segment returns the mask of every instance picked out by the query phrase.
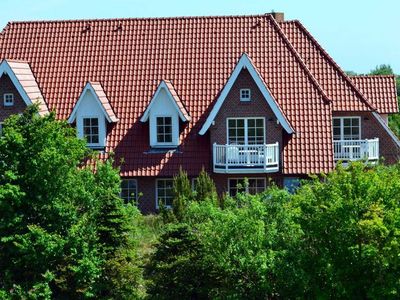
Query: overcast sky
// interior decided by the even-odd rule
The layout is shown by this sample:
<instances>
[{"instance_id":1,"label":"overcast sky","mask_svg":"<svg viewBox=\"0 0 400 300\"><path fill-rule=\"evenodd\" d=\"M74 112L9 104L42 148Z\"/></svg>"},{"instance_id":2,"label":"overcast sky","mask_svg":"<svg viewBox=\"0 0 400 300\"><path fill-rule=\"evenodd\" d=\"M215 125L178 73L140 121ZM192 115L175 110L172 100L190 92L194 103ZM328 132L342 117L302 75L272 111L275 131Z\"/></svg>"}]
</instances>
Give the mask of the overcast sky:
<instances>
[{"instance_id":1,"label":"overcast sky","mask_svg":"<svg viewBox=\"0 0 400 300\"><path fill-rule=\"evenodd\" d=\"M380 64L390 64L396 73L400 74L400 0L269 0L140 0L0 0L1 4L0 15L0 28L4 27L8 21L24 20L102 18L135 17L183 16L204 15L261 14L273 11L284 11L286 19L299 19L344 70L350 70L361 73L366 73Z\"/></svg>"}]
</instances>

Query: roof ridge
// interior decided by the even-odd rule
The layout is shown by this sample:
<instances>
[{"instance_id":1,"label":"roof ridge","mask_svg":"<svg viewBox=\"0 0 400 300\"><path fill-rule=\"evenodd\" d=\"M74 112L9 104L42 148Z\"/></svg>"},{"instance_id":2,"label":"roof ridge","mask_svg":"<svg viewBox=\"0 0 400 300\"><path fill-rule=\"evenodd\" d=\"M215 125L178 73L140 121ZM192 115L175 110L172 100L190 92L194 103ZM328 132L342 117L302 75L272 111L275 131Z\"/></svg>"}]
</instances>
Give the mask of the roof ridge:
<instances>
[{"instance_id":1,"label":"roof ridge","mask_svg":"<svg viewBox=\"0 0 400 300\"><path fill-rule=\"evenodd\" d=\"M266 16L272 23L276 29L279 35L283 38L287 45L289 49L295 57L300 64L301 66L306 72L308 76L317 89L328 103L332 102L331 101L323 89L318 82L302 59L299 54L293 46L290 41L274 18L270 15L266 15Z\"/></svg>"},{"instance_id":2,"label":"roof ridge","mask_svg":"<svg viewBox=\"0 0 400 300\"><path fill-rule=\"evenodd\" d=\"M370 77L371 78L377 78L381 77L386 78L390 78L394 77L394 78L398 75L392 74L358 74L356 75L349 75L350 78L361 77L366 78Z\"/></svg>"},{"instance_id":3,"label":"roof ridge","mask_svg":"<svg viewBox=\"0 0 400 300\"><path fill-rule=\"evenodd\" d=\"M308 30L304 27L300 21L296 20L292 22L294 23L299 26L299 27L315 45L317 45L319 51L321 51L321 54L326 57L328 61L337 71L345 80L350 86L358 95L371 109L376 110L376 109L377 108L372 105L355 85L350 78L339 66L325 50L315 39Z\"/></svg>"},{"instance_id":4,"label":"roof ridge","mask_svg":"<svg viewBox=\"0 0 400 300\"><path fill-rule=\"evenodd\" d=\"M233 15L219 15L187 16L179 16L157 17L133 17L111 18L93 18L83 19L85 18L79 19L67 19L59 20L61 19L51 20L29 20L13 21L9 21L6 26L3 30L10 25L16 24L37 23L66 23L89 22L98 22L121 21L126 21L139 20L143 21L150 20L162 20L193 19L202 19L225 18L249 18L264 17L272 14L270 13L266 13L264 14L253 14L245 15L247 14L239 15L241 14Z\"/></svg>"}]
</instances>

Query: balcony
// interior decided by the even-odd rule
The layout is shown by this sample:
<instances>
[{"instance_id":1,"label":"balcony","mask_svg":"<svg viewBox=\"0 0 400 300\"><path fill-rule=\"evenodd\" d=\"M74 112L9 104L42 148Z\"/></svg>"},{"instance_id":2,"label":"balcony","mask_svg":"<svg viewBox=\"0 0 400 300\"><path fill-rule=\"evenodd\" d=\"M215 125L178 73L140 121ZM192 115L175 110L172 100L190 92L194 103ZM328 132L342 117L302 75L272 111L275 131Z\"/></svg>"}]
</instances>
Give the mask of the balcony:
<instances>
[{"instance_id":1,"label":"balcony","mask_svg":"<svg viewBox=\"0 0 400 300\"><path fill-rule=\"evenodd\" d=\"M374 139L356 140L334 140L334 160L339 162L339 160L344 162L360 160L375 161L379 159L379 138Z\"/></svg>"},{"instance_id":2,"label":"balcony","mask_svg":"<svg viewBox=\"0 0 400 300\"><path fill-rule=\"evenodd\" d=\"M273 144L255 145L220 145L213 143L213 164L215 173L228 173L232 174L249 173L266 173L277 172L279 169L279 147L278 143Z\"/></svg>"}]
</instances>

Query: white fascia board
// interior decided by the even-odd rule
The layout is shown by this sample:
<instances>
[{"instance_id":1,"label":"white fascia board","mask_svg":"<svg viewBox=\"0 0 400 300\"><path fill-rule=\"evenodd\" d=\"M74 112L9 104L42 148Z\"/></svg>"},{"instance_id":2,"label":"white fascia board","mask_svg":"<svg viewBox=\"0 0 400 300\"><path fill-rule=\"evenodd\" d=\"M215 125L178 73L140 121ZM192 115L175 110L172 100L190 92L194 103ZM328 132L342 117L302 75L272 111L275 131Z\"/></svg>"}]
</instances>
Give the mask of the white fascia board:
<instances>
[{"instance_id":1,"label":"white fascia board","mask_svg":"<svg viewBox=\"0 0 400 300\"><path fill-rule=\"evenodd\" d=\"M266 86L249 58L246 54L243 54L234 69L217 100L217 101L206 121L202 127L199 133L200 135L204 135L211 125L223 104L228 94L243 68L247 68L247 69L255 82L280 123L285 130L290 134L294 133L293 129L286 118L283 114L277 103Z\"/></svg>"},{"instance_id":2,"label":"white fascia board","mask_svg":"<svg viewBox=\"0 0 400 300\"><path fill-rule=\"evenodd\" d=\"M373 114L376 119L381 125L389 135L398 147L400 148L400 141L390 128L388 126L383 119L377 112L373 112Z\"/></svg>"},{"instance_id":3,"label":"white fascia board","mask_svg":"<svg viewBox=\"0 0 400 300\"><path fill-rule=\"evenodd\" d=\"M31 100L24 89L16 76L14 72L6 60L5 61L4 59L0 65L0 77L4 74L8 75L27 106L33 104Z\"/></svg>"},{"instance_id":4,"label":"white fascia board","mask_svg":"<svg viewBox=\"0 0 400 300\"><path fill-rule=\"evenodd\" d=\"M158 95L163 88L166 92L170 101L172 102L174 106L177 111L180 118L183 122L189 121L183 114L179 107L178 106L165 82L164 83L164 79L159 85L156 91L149 104L140 120L140 121L144 123L148 121L151 109L155 100L156 100Z\"/></svg>"},{"instance_id":5,"label":"white fascia board","mask_svg":"<svg viewBox=\"0 0 400 300\"><path fill-rule=\"evenodd\" d=\"M90 91L98 103L105 117L109 123L112 123L112 121L106 112L101 102L93 88L90 82L88 82L85 86L77 102L74 107L72 112L71 112L70 116L67 121L70 124L74 122L76 118L76 114L83 99L86 92L86 91Z\"/></svg>"}]
</instances>

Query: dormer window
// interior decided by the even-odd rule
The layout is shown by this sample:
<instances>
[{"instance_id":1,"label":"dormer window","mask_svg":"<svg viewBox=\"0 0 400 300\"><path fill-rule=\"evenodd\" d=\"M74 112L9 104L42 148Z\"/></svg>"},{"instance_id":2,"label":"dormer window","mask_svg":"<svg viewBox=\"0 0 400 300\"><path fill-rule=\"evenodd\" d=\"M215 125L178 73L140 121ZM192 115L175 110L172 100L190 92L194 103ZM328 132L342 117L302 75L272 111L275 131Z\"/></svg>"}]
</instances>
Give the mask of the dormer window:
<instances>
[{"instance_id":1,"label":"dormer window","mask_svg":"<svg viewBox=\"0 0 400 300\"><path fill-rule=\"evenodd\" d=\"M10 107L14 105L14 94L11 93L7 93L3 95L3 105L6 107Z\"/></svg>"},{"instance_id":2,"label":"dormer window","mask_svg":"<svg viewBox=\"0 0 400 300\"><path fill-rule=\"evenodd\" d=\"M118 122L118 120L100 83L94 82L87 83L78 100L68 120L69 123L76 123L78 137L86 139L88 147L95 149L104 149L106 146L107 128L107 124Z\"/></svg>"},{"instance_id":3,"label":"dormer window","mask_svg":"<svg viewBox=\"0 0 400 300\"><path fill-rule=\"evenodd\" d=\"M90 145L98 145L100 140L99 137L99 119L97 118L83 118L83 132L89 146Z\"/></svg>"},{"instance_id":4,"label":"dormer window","mask_svg":"<svg viewBox=\"0 0 400 300\"><path fill-rule=\"evenodd\" d=\"M247 102L251 101L251 89L247 89L248 88L244 89L240 89L240 101L243 102Z\"/></svg>"},{"instance_id":5,"label":"dormer window","mask_svg":"<svg viewBox=\"0 0 400 300\"><path fill-rule=\"evenodd\" d=\"M155 148L174 148L179 146L179 134L180 121L187 122L191 120L190 116L170 81L163 80L159 85L141 119L141 122L149 122L149 131L150 147Z\"/></svg>"},{"instance_id":6,"label":"dormer window","mask_svg":"<svg viewBox=\"0 0 400 300\"><path fill-rule=\"evenodd\" d=\"M169 117L158 117L156 118L157 136L157 143L162 144L171 144L172 142L172 129L173 131L172 124L172 117L167 116Z\"/></svg>"}]
</instances>

